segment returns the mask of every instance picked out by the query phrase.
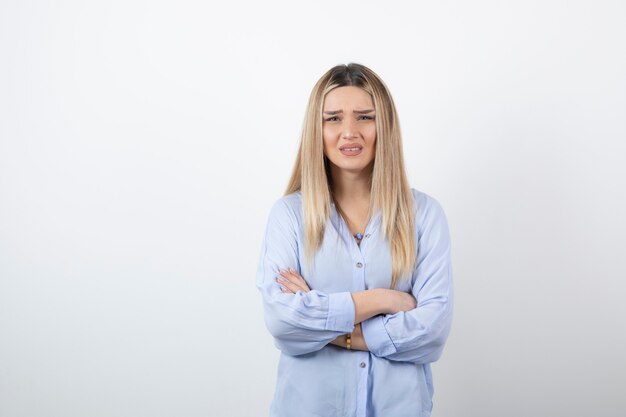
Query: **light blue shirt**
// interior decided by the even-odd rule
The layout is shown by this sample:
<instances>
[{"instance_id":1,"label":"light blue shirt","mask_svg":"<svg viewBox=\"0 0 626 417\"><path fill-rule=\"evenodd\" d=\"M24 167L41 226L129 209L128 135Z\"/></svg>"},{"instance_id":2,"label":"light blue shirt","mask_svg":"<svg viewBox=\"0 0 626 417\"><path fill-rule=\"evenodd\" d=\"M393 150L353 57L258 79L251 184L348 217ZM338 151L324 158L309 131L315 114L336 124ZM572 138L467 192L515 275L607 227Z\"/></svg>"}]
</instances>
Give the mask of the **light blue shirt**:
<instances>
[{"instance_id":1,"label":"light blue shirt","mask_svg":"<svg viewBox=\"0 0 626 417\"><path fill-rule=\"evenodd\" d=\"M328 344L337 337L354 330L355 308L350 293L375 288L389 288L391 280L391 254L388 241L382 237L380 211L371 217L359 246L333 204L321 247L312 266L304 262L304 230L302 199L300 191L279 198L271 208L263 239L256 279L256 284L262 295L265 322L277 348L281 350L274 397L270 409L270 417L353 417L429 417L432 409L433 384L430 363L440 359L451 326L453 306L453 294L450 240L447 219L439 202L427 194L412 188L416 220L417 264L410 279L401 280L397 289L412 293L417 301L417 307L410 311L375 316L362 322L362 331L369 351L351 350ZM306 280L311 292L283 293L275 278L279 276L279 268L293 268Z\"/></svg>"}]
</instances>

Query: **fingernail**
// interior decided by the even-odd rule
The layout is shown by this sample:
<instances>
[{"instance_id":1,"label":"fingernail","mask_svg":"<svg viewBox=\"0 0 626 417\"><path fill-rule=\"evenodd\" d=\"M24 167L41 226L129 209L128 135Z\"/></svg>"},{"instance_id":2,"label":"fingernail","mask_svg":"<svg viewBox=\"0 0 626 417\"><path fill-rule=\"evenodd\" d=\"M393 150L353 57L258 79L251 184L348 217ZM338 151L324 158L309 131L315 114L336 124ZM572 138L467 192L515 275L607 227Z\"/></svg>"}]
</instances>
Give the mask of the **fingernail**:
<instances>
[{"instance_id":1,"label":"fingernail","mask_svg":"<svg viewBox=\"0 0 626 417\"><path fill-rule=\"evenodd\" d=\"M289 270L291 272L295 272L295 270L294 269L290 267Z\"/></svg>"}]
</instances>

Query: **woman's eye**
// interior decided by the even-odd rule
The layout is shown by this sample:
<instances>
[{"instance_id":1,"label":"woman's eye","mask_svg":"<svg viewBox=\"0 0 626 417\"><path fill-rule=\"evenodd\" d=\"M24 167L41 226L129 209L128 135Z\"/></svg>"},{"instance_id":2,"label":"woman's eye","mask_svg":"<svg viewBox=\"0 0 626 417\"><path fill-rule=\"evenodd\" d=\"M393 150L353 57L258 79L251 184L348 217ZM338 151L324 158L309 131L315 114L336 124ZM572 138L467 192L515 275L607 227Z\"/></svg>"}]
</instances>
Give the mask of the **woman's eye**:
<instances>
[{"instance_id":1,"label":"woman's eye","mask_svg":"<svg viewBox=\"0 0 626 417\"><path fill-rule=\"evenodd\" d=\"M358 119L363 120L374 120L374 117L372 116L362 115L358 117ZM331 122L339 120L337 116L333 116L325 119L324 120L328 122Z\"/></svg>"}]
</instances>

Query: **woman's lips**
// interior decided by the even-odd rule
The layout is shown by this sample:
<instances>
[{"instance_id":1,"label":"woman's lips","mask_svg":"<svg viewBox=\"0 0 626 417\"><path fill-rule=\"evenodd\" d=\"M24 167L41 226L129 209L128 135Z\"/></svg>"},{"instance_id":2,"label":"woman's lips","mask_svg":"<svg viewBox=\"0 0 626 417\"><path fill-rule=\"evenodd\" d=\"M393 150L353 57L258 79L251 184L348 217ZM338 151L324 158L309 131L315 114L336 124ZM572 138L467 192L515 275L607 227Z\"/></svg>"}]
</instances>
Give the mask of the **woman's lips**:
<instances>
[{"instance_id":1,"label":"woman's lips","mask_svg":"<svg viewBox=\"0 0 626 417\"><path fill-rule=\"evenodd\" d=\"M362 148L354 150L340 149L340 152L344 155L349 156L353 156L358 155L363 152L361 151L363 150Z\"/></svg>"}]
</instances>

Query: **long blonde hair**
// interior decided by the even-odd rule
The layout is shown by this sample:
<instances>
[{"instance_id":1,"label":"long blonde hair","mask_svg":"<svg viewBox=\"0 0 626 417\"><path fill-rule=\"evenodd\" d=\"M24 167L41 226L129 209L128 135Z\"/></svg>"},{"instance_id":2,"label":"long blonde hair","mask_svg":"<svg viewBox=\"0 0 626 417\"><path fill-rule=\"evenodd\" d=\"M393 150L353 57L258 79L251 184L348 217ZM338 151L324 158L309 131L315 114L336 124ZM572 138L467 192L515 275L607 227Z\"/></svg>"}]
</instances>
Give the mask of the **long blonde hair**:
<instances>
[{"instance_id":1,"label":"long blonde hair","mask_svg":"<svg viewBox=\"0 0 626 417\"><path fill-rule=\"evenodd\" d=\"M381 212L381 229L390 244L392 263L391 288L395 288L400 278L409 278L415 266L416 257L415 222L413 214L413 199L405 170L399 121L393 100L384 82L370 69L356 62L346 65L338 65L330 69L317 81L310 95L305 115L297 156L285 195L300 191L302 196L305 234L305 255L308 261L312 259L322 243L326 224L331 214L332 195L329 162L323 152L322 115L324 100L327 93L335 88L345 86L357 86L369 93L373 100L376 114L376 148L371 183L370 213Z\"/></svg>"}]
</instances>

